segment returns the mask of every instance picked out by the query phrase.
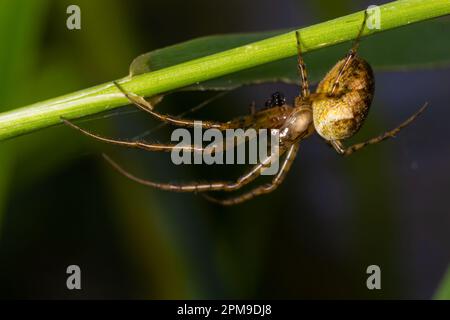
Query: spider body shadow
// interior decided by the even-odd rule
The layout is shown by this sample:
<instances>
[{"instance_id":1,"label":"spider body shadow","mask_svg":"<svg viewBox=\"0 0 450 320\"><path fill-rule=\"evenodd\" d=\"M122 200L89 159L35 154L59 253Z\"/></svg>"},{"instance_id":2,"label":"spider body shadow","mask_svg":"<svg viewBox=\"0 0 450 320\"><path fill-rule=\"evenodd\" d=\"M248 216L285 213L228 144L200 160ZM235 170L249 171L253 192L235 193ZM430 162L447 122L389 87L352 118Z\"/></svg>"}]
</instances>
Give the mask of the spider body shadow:
<instances>
[{"instance_id":1,"label":"spider body shadow","mask_svg":"<svg viewBox=\"0 0 450 320\"><path fill-rule=\"evenodd\" d=\"M227 122L201 121L203 129L215 128L223 131L227 129L250 128L261 129L259 128L277 129L280 134L279 151L276 155L272 154L234 181L217 181L206 183L187 183L177 184L156 182L142 179L128 172L106 155L103 156L115 169L125 176L141 184L164 190L180 192L195 192L200 193L209 200L224 205L233 205L273 191L283 182L298 152L301 141L316 132L341 155L349 155L371 144L375 144L394 136L402 129L415 120L427 107L427 103L409 118L397 127L381 135L360 143L345 147L343 141L358 132L367 116L374 94L375 85L373 72L369 64L357 54L360 38L365 26L368 12L365 12L363 22L352 47L345 57L336 63L319 84L315 93L310 93L307 72L302 55L299 31L295 32L298 52L298 69L301 82L301 93L295 100L293 106L286 104L283 96L276 92L266 104L266 109ZM63 122L82 133L98 140L116 145L153 151L165 151L182 150L188 152L212 152L201 147L189 146L182 147L168 144L152 144L140 141L126 141L106 138L83 129L66 119L61 118ZM270 183L258 186L242 194L228 198L220 199L211 196L207 192L216 191L236 191L258 178L271 161L278 161L278 157L283 157L279 170ZM154 112L152 105L142 97L125 91L117 84L120 91L136 106L163 122L177 126L193 127L195 121Z\"/></svg>"}]
</instances>

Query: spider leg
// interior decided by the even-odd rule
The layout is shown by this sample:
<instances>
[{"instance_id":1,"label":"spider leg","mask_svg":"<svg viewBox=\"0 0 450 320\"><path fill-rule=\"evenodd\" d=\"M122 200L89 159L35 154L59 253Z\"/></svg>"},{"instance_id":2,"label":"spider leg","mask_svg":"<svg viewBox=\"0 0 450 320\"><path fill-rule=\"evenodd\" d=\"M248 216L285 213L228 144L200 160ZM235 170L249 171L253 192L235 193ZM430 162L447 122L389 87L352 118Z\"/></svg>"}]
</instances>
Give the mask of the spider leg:
<instances>
[{"instance_id":1,"label":"spider leg","mask_svg":"<svg viewBox=\"0 0 450 320\"><path fill-rule=\"evenodd\" d=\"M233 191L237 190L256 179L261 173L274 159L273 159L277 154L270 155L262 162L257 165L234 181L219 181L204 183L181 183L177 184L171 183L160 183L147 180L138 177L125 170L109 157L103 153L103 157L113 166L113 168L126 177L140 184L168 191L181 192L195 192L218 191ZM280 155L284 152L280 149Z\"/></svg>"},{"instance_id":2,"label":"spider leg","mask_svg":"<svg viewBox=\"0 0 450 320\"><path fill-rule=\"evenodd\" d=\"M368 140L364 142L354 144L348 147L344 147L341 141L337 140L338 141L330 141L331 144L339 154L347 156L354 152L359 150L368 145L376 144L385 140L389 138L395 137L401 130L410 124L422 113L423 113L428 106L428 103L425 103L422 107L406 120L395 128L383 134Z\"/></svg>"},{"instance_id":3,"label":"spider leg","mask_svg":"<svg viewBox=\"0 0 450 320\"><path fill-rule=\"evenodd\" d=\"M159 113L153 110L154 108L151 103L150 103L142 97L133 93L126 92L118 83L114 81L114 84L123 94L130 102L138 107L142 110L150 114L156 118L167 123L178 126L189 127L194 127L194 125L201 125L204 129L214 128L222 130L233 128L232 124L229 122L224 123L209 121L200 121L188 119L179 118L174 116Z\"/></svg>"},{"instance_id":4,"label":"spider leg","mask_svg":"<svg viewBox=\"0 0 450 320\"><path fill-rule=\"evenodd\" d=\"M345 57L345 61L342 65L341 69L339 71L338 75L335 80L333 84L332 88L329 94L330 96L333 95L343 74L346 69L350 64L351 61L355 58L360 41L361 36L365 26L368 14L366 9L365 13L364 11L364 16L362 24L356 38L355 39L353 43L352 47Z\"/></svg>"},{"instance_id":5,"label":"spider leg","mask_svg":"<svg viewBox=\"0 0 450 320\"><path fill-rule=\"evenodd\" d=\"M116 145L132 148L141 149L149 151L155 151L170 152L176 150L180 151L182 150L188 152L201 152L205 149L200 146L196 146L188 145L184 146L165 144L152 144L140 141L127 141L119 140L103 137L99 135L93 133L78 126L70 121L66 119L61 117L61 121L65 124L82 133L85 135L100 141Z\"/></svg>"},{"instance_id":6,"label":"spider leg","mask_svg":"<svg viewBox=\"0 0 450 320\"><path fill-rule=\"evenodd\" d=\"M302 54L301 48L300 33L298 30L295 32L296 38L297 47L298 55L298 70L300 78L302 79L301 84L301 94L304 98L305 97L309 96L309 84L307 76L307 71Z\"/></svg>"},{"instance_id":7,"label":"spider leg","mask_svg":"<svg viewBox=\"0 0 450 320\"><path fill-rule=\"evenodd\" d=\"M223 91L204 101L190 109L181 113L175 116L178 118L184 117L186 115L192 113L201 109L208 105L214 101L224 96L230 92L231 91ZM169 124L166 122L161 122L161 123L150 129L132 138L132 140L140 139L145 137Z\"/></svg>"},{"instance_id":8,"label":"spider leg","mask_svg":"<svg viewBox=\"0 0 450 320\"><path fill-rule=\"evenodd\" d=\"M238 204L244 202L253 198L257 196L269 193L275 190L284 180L287 174L290 169L299 149L299 143L296 143L289 148L279 171L270 183L265 184L257 187L243 194L238 196L225 199L219 199L206 194L202 194L206 199L215 203L226 206Z\"/></svg>"}]
</instances>

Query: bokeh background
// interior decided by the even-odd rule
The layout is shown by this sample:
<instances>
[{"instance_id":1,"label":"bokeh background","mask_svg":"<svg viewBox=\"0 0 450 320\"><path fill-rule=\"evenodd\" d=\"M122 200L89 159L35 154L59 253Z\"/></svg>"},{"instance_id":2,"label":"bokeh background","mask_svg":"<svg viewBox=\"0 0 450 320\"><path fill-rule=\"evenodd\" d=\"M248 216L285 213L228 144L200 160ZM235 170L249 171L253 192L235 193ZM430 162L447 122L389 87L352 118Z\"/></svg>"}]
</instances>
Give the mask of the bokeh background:
<instances>
[{"instance_id":1,"label":"bokeh background","mask_svg":"<svg viewBox=\"0 0 450 320\"><path fill-rule=\"evenodd\" d=\"M450 147L449 68L428 70L376 73L376 96L366 125L353 141L359 141L393 127L416 110L425 101L431 101L431 107L419 120L392 141L368 148L348 158L341 158L315 136L306 141L286 181L276 192L236 207L222 208L192 194L174 194L146 188L127 180L112 170L99 156L107 151L130 170L144 177L164 181L231 179L246 169L241 167L173 166L168 154L154 154L111 147L91 140L66 127L59 126L0 143L0 298L54 298L71 299L128 298L151 299L241 298L404 298L431 299L441 283L450 260ZM388 1L262 0L255 1L107 0L7 0L0 2L0 109L4 111L122 77L128 73L129 63L139 54L200 36L222 33L263 31L309 25ZM299 88L280 84L265 84L237 89L195 115L201 118L225 120L248 112L248 105L254 100L259 107L277 89L293 100ZM134 108L124 107L119 115L80 123L86 127L109 136L124 138L135 136L159 124L143 112L128 113ZM210 93L180 92L169 95L159 107L165 112L180 113L211 97ZM77 3L82 9L82 31L69 31L66 27L66 7ZM66 267L72 264L80 265L82 272L82 291L69 291L66 287ZM380 265L382 273L382 290L370 291L366 288L366 267L372 264ZM168 141L170 129L156 132L152 139ZM419 39L426 49L427 39Z\"/></svg>"}]
</instances>

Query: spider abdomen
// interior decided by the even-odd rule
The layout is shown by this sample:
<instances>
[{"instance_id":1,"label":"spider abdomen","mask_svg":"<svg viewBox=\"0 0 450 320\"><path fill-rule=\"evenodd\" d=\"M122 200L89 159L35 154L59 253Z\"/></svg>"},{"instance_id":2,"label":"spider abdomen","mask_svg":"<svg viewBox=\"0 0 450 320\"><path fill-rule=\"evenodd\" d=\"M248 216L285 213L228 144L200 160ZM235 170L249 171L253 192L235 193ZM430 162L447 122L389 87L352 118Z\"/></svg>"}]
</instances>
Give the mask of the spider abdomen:
<instances>
[{"instance_id":1,"label":"spider abdomen","mask_svg":"<svg viewBox=\"0 0 450 320\"><path fill-rule=\"evenodd\" d=\"M316 91L318 98L312 99L313 119L316 131L324 138L329 141L340 140L348 138L355 134L361 127L368 113L374 93L374 79L373 72L369 64L364 60L357 56L349 62L335 88L331 95L332 88L342 66L345 62L345 59L340 60L328 73L325 77L319 84Z\"/></svg>"}]
</instances>

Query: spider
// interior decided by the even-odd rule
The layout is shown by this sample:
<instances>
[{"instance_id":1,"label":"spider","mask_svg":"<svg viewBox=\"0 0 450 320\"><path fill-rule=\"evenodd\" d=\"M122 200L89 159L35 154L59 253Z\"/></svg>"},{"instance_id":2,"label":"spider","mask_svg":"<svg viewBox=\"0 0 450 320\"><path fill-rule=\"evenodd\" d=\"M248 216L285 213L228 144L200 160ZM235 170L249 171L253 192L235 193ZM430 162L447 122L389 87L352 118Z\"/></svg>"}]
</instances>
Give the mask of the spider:
<instances>
[{"instance_id":1,"label":"spider","mask_svg":"<svg viewBox=\"0 0 450 320\"><path fill-rule=\"evenodd\" d=\"M337 62L318 85L315 93L310 93L307 72L302 55L300 33L296 30L295 34L298 53L298 71L300 80L300 95L295 98L293 106L286 104L284 97L278 93L273 94L265 109L223 123L211 121L202 121L203 129L214 128L223 131L227 129L248 128L261 129L259 128L278 129L280 133L279 156L285 158L280 163L279 170L269 183L257 186L247 192L228 198L216 198L206 193L214 191L224 191L229 192L238 190L252 182L261 175L261 171L273 160L273 155L270 155L234 181L217 181L205 183L187 183L179 184L154 182L140 178L128 172L106 155L103 156L118 172L140 184L168 191L200 193L209 200L222 205L234 205L273 191L283 182L298 152L300 142L316 132L341 155L349 155L368 145L376 144L394 136L402 129L414 121L427 108L427 102L415 113L397 127L369 140L345 147L343 141L358 132L367 116L374 94L374 76L370 64L356 54L367 17L366 11L359 31L347 55ZM125 141L103 137L83 129L66 119L60 118L64 123L86 135L101 141L116 145L153 151L167 151L180 150L193 152L206 150L202 147L190 146L178 146L167 144L153 144L140 141ZM152 104L140 96L126 91L115 83L118 88L131 103L163 122L177 126L192 127L196 121L159 113L153 110Z\"/></svg>"}]
</instances>

